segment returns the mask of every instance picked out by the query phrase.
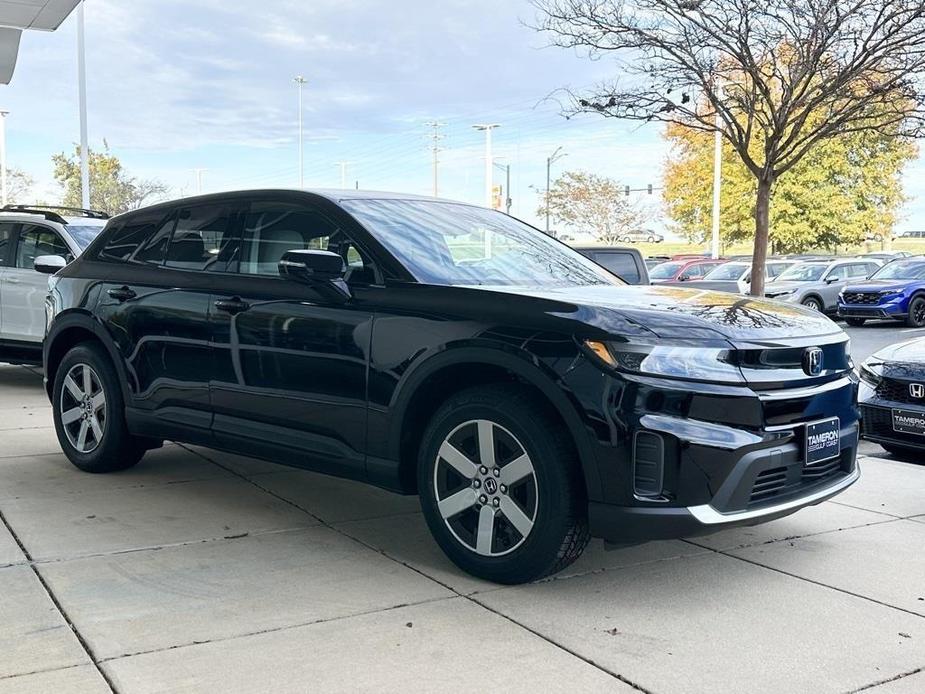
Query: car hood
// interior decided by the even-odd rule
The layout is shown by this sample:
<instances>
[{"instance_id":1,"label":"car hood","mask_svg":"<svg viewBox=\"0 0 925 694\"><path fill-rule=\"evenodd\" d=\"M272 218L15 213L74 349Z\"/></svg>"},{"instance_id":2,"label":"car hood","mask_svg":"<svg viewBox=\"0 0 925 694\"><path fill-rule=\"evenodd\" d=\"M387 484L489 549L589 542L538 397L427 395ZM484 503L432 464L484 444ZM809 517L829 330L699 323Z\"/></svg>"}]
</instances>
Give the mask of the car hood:
<instances>
[{"instance_id":1,"label":"car hood","mask_svg":"<svg viewBox=\"0 0 925 694\"><path fill-rule=\"evenodd\" d=\"M766 294L779 294L785 292L807 288L817 283L813 281L794 281L782 281L768 282L765 287Z\"/></svg>"},{"instance_id":2,"label":"car hood","mask_svg":"<svg viewBox=\"0 0 925 694\"><path fill-rule=\"evenodd\" d=\"M698 287L657 285L622 286L604 285L561 288L484 287L489 290L545 299L558 305L547 309L549 313L619 334L613 326L630 322L659 337L674 339L715 339L738 343L742 342L770 344L780 341L806 340L823 335L845 335L834 322L819 313L799 306L780 303L738 294L701 289L698 282Z\"/></svg>"},{"instance_id":3,"label":"car hood","mask_svg":"<svg viewBox=\"0 0 925 694\"><path fill-rule=\"evenodd\" d=\"M925 338L918 338L887 346L874 354L870 360L892 363L905 364L914 364L925 365Z\"/></svg>"},{"instance_id":4,"label":"car hood","mask_svg":"<svg viewBox=\"0 0 925 694\"><path fill-rule=\"evenodd\" d=\"M921 280L906 280L884 279L882 280L868 280L863 283L851 284L845 287L844 292L876 292L888 289L901 290Z\"/></svg>"}]
</instances>

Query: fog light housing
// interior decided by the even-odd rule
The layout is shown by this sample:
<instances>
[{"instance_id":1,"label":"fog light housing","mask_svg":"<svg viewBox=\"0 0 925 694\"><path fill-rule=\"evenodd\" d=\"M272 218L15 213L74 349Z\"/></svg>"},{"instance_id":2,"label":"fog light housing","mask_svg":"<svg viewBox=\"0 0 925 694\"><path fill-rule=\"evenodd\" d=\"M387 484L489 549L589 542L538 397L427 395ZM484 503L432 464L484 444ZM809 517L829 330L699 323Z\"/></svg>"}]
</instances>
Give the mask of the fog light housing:
<instances>
[{"instance_id":1,"label":"fog light housing","mask_svg":"<svg viewBox=\"0 0 925 694\"><path fill-rule=\"evenodd\" d=\"M641 497L659 497L663 489L664 473L665 443L663 437L657 433L646 431L637 431L634 437L633 444L633 465L634 493Z\"/></svg>"}]
</instances>

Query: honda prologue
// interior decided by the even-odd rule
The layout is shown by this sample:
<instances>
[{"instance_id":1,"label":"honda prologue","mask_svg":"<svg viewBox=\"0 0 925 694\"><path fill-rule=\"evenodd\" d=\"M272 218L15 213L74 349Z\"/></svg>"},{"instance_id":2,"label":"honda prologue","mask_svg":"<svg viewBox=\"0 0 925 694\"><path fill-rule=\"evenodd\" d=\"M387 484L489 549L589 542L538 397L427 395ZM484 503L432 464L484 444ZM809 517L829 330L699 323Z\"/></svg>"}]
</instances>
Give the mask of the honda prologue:
<instances>
[{"instance_id":1,"label":"honda prologue","mask_svg":"<svg viewBox=\"0 0 925 694\"><path fill-rule=\"evenodd\" d=\"M441 548L463 570L500 583L524 582L556 572L578 558L592 535L620 544L686 536L777 518L840 493L858 478L856 384L844 334L829 318L801 307L725 293L672 287L630 286L558 241L500 212L435 199L362 192L251 191L197 197L137 210L113 219L87 251L51 279L44 355L46 380L58 437L67 457L83 471L106 472L129 468L166 439L202 445L363 481L404 494L419 494L425 519Z\"/></svg>"}]
</instances>

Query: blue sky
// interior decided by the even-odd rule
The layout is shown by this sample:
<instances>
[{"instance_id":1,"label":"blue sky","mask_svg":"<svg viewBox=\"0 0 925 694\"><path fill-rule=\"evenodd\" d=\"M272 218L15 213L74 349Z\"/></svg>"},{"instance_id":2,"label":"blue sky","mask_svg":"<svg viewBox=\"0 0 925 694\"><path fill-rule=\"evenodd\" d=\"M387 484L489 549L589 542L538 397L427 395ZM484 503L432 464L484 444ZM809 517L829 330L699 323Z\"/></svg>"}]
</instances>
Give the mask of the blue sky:
<instances>
[{"instance_id":1,"label":"blue sky","mask_svg":"<svg viewBox=\"0 0 925 694\"><path fill-rule=\"evenodd\" d=\"M204 191L298 185L296 74L305 74L305 182L310 187L339 187L341 178L337 162L346 161L349 187L430 193L431 157L425 121L442 120L441 196L480 202L484 199L484 138L470 126L482 122L500 123L493 136L498 162L512 165L513 213L534 222L538 188L545 187L545 158L560 144L568 155L556 167L596 171L636 188L659 183L666 152L659 127L586 116L567 120L560 116L554 92L563 86L578 89L619 72L612 61L592 61L566 50L546 47L547 39L526 26L534 15L527 0L395 0L266 0L256 3L228 0L86 0L90 146L99 148L104 137L132 175L163 179L178 195L195 193L195 167L205 168ZM26 170L38 180L36 194L50 201L59 195L51 176L51 154L70 149L78 138L75 15L54 33L25 32L13 84L0 88L0 107L7 109L8 165ZM925 228L925 209L916 196L900 228ZM920 161L907 172L907 192L914 195L924 187ZM641 193L639 202L658 208L658 196Z\"/></svg>"}]
</instances>

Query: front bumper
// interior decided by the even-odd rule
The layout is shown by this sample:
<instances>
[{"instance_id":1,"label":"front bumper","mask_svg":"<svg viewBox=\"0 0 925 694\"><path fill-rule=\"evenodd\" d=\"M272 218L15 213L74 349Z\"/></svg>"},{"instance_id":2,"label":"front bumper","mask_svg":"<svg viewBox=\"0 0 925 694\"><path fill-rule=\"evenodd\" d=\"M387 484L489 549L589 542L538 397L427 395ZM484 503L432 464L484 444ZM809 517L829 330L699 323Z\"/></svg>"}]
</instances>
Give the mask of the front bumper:
<instances>
[{"instance_id":1,"label":"front bumper","mask_svg":"<svg viewBox=\"0 0 925 694\"><path fill-rule=\"evenodd\" d=\"M884 318L893 318L898 319L905 318L908 313L908 309L905 301L903 297L882 302L877 304L852 304L838 303L837 316L845 318L866 318L871 319Z\"/></svg>"},{"instance_id":2,"label":"front bumper","mask_svg":"<svg viewBox=\"0 0 925 694\"><path fill-rule=\"evenodd\" d=\"M640 460L633 449L628 450L621 482L630 488L630 498L594 500L588 505L592 535L616 543L633 543L706 534L730 527L755 524L786 516L804 507L817 504L843 491L858 479L857 454L859 431L855 381L845 377L818 386L760 393L725 398L715 393L678 393L679 403L686 395L688 407L675 407L675 414L644 412L634 421L623 411L618 418L635 432L644 431L659 435L665 442L663 447L665 462L661 494L641 495L632 491ZM806 466L805 437L807 424L833 416L841 419L839 455ZM654 388L635 400L648 404L657 400L663 409L672 409L672 395L661 388L656 398Z\"/></svg>"},{"instance_id":3,"label":"front bumper","mask_svg":"<svg viewBox=\"0 0 925 694\"><path fill-rule=\"evenodd\" d=\"M895 400L880 396L873 388L862 382L860 388L859 407L862 417L861 438L882 444L891 444L925 451L925 436L904 432L898 432L893 429L893 420L892 411L896 409L918 411L925 411L925 403L912 401L908 398L900 400Z\"/></svg>"}]
</instances>

